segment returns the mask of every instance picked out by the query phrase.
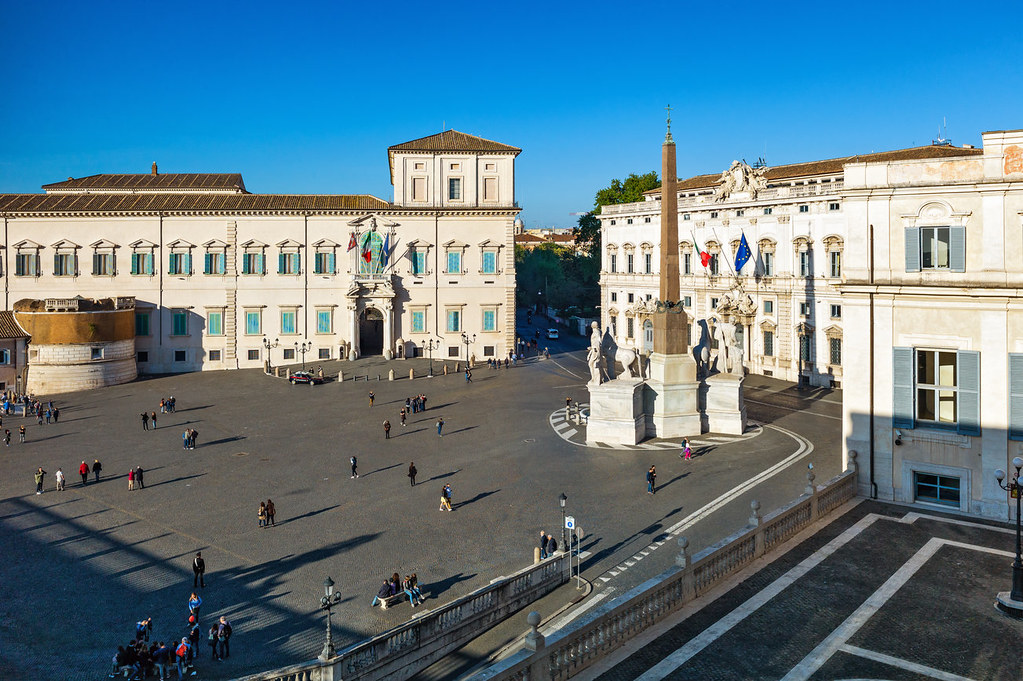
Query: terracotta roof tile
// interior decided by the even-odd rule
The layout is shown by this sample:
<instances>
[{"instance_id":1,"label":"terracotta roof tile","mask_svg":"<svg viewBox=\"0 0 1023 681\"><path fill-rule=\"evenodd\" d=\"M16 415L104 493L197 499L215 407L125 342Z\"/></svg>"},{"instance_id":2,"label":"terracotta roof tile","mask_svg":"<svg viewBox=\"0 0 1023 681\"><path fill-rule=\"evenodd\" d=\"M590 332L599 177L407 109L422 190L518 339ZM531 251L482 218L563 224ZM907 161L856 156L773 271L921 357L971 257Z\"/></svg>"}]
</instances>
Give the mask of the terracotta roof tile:
<instances>
[{"instance_id":1,"label":"terracotta roof tile","mask_svg":"<svg viewBox=\"0 0 1023 681\"><path fill-rule=\"evenodd\" d=\"M388 147L389 154L394 151L416 151L431 152L443 151L498 152L509 152L517 154L521 152L521 149L454 130L447 130L436 134Z\"/></svg>"},{"instance_id":2,"label":"terracotta roof tile","mask_svg":"<svg viewBox=\"0 0 1023 681\"><path fill-rule=\"evenodd\" d=\"M144 191L151 190L173 190L178 189L201 190L245 190L241 173L171 173L169 174L100 174L79 178L70 178L64 181L43 185L43 189L49 191L88 190L99 190L106 189Z\"/></svg>"},{"instance_id":3,"label":"terracotta roof tile","mask_svg":"<svg viewBox=\"0 0 1023 681\"><path fill-rule=\"evenodd\" d=\"M141 213L202 212L303 211L359 210L364 211L394 209L392 204L370 195L295 195L273 194L185 194L163 193L137 194L107 194L71 193L67 194L0 194L0 213L69 213L136 212Z\"/></svg>"},{"instance_id":4,"label":"terracotta roof tile","mask_svg":"<svg viewBox=\"0 0 1023 681\"><path fill-rule=\"evenodd\" d=\"M16 322L12 311L0 311L0 338L7 339L24 338L29 336Z\"/></svg>"}]
</instances>

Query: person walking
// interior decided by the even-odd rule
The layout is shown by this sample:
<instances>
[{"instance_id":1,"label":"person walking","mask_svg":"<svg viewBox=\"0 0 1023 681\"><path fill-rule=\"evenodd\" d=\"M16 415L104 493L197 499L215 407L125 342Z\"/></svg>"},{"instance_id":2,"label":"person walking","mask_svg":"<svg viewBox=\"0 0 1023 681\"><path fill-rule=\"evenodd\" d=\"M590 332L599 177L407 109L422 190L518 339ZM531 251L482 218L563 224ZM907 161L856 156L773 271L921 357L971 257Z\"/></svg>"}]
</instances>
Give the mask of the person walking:
<instances>
[{"instance_id":1,"label":"person walking","mask_svg":"<svg viewBox=\"0 0 1023 681\"><path fill-rule=\"evenodd\" d=\"M437 429L437 433L439 437L442 437L442 430L444 423L443 417L439 418L436 424Z\"/></svg>"},{"instance_id":2,"label":"person walking","mask_svg":"<svg viewBox=\"0 0 1023 681\"><path fill-rule=\"evenodd\" d=\"M197 552L194 558L192 567L194 575L193 588L199 587L203 588L205 587L204 576L206 568L204 560L201 555L201 552Z\"/></svg>"},{"instance_id":3,"label":"person walking","mask_svg":"<svg viewBox=\"0 0 1023 681\"><path fill-rule=\"evenodd\" d=\"M369 406L372 407L373 405L375 396L373 391L369 391Z\"/></svg>"},{"instance_id":4,"label":"person walking","mask_svg":"<svg viewBox=\"0 0 1023 681\"><path fill-rule=\"evenodd\" d=\"M43 493L44 478L46 473L42 467L38 467L35 473L36 490L36 494L39 495Z\"/></svg>"},{"instance_id":5,"label":"person walking","mask_svg":"<svg viewBox=\"0 0 1023 681\"><path fill-rule=\"evenodd\" d=\"M258 526L265 529L267 520L266 510L266 506L265 502L261 501L259 507L257 514L258 522Z\"/></svg>"},{"instance_id":6,"label":"person walking","mask_svg":"<svg viewBox=\"0 0 1023 681\"><path fill-rule=\"evenodd\" d=\"M405 409L403 408L400 412L400 422L402 427L406 427L406 423L407 413Z\"/></svg>"},{"instance_id":7,"label":"person walking","mask_svg":"<svg viewBox=\"0 0 1023 681\"><path fill-rule=\"evenodd\" d=\"M547 536L544 530L540 530L539 547L541 561L542 560L547 558Z\"/></svg>"},{"instance_id":8,"label":"person walking","mask_svg":"<svg viewBox=\"0 0 1023 681\"><path fill-rule=\"evenodd\" d=\"M65 487L65 477L63 472L61 468L58 468L55 474L56 482L56 491L64 491Z\"/></svg>"},{"instance_id":9,"label":"person walking","mask_svg":"<svg viewBox=\"0 0 1023 681\"><path fill-rule=\"evenodd\" d=\"M208 633L208 644L211 650L211 660L219 660L218 654L219 638L219 623L215 622L211 626Z\"/></svg>"},{"instance_id":10,"label":"person walking","mask_svg":"<svg viewBox=\"0 0 1023 681\"><path fill-rule=\"evenodd\" d=\"M100 478L100 473L102 469L102 464L98 459L94 459L94 463L92 467L92 471L94 476L94 482L99 482Z\"/></svg>"},{"instance_id":11,"label":"person walking","mask_svg":"<svg viewBox=\"0 0 1023 681\"><path fill-rule=\"evenodd\" d=\"M79 472L82 480L82 486L86 486L90 469L89 465L83 460L80 466Z\"/></svg>"},{"instance_id":12,"label":"person walking","mask_svg":"<svg viewBox=\"0 0 1023 681\"><path fill-rule=\"evenodd\" d=\"M272 499L268 499L266 503L267 523L271 525L275 526L275 513L276 509Z\"/></svg>"},{"instance_id":13,"label":"person walking","mask_svg":"<svg viewBox=\"0 0 1023 681\"><path fill-rule=\"evenodd\" d=\"M357 457L353 456L350 457L351 469L351 479L355 479L359 477L357 471Z\"/></svg>"},{"instance_id":14,"label":"person walking","mask_svg":"<svg viewBox=\"0 0 1023 681\"><path fill-rule=\"evenodd\" d=\"M189 449L193 450L196 448L198 433L197 429L190 429L188 447Z\"/></svg>"},{"instance_id":15,"label":"person walking","mask_svg":"<svg viewBox=\"0 0 1023 681\"><path fill-rule=\"evenodd\" d=\"M149 416L147 412L142 412L140 415L143 430L148 432L149 428L148 421L149 423Z\"/></svg>"},{"instance_id":16,"label":"person walking","mask_svg":"<svg viewBox=\"0 0 1023 681\"><path fill-rule=\"evenodd\" d=\"M19 439L20 443L26 443L26 429L23 424L19 426Z\"/></svg>"},{"instance_id":17,"label":"person walking","mask_svg":"<svg viewBox=\"0 0 1023 681\"><path fill-rule=\"evenodd\" d=\"M153 411L150 415L150 419L152 426L152 428L154 431L157 427L157 415L155 411Z\"/></svg>"},{"instance_id":18,"label":"person walking","mask_svg":"<svg viewBox=\"0 0 1023 681\"><path fill-rule=\"evenodd\" d=\"M4 440L5 446L9 446L10 445L11 437L11 433L9 429L5 429L4 432Z\"/></svg>"},{"instance_id":19,"label":"person walking","mask_svg":"<svg viewBox=\"0 0 1023 681\"><path fill-rule=\"evenodd\" d=\"M416 485L416 481L417 469L415 466L414 462L411 462L409 466L408 472L408 476L410 479L410 486L413 487Z\"/></svg>"},{"instance_id":20,"label":"person walking","mask_svg":"<svg viewBox=\"0 0 1023 681\"><path fill-rule=\"evenodd\" d=\"M647 490L649 494L655 494L656 492L655 481L656 483L656 473L655 466L651 465L646 475L646 477L648 488Z\"/></svg>"},{"instance_id":21,"label":"person walking","mask_svg":"<svg viewBox=\"0 0 1023 681\"><path fill-rule=\"evenodd\" d=\"M229 640L233 632L231 625L225 616L221 616L218 623L216 624L218 631L219 653L220 659L225 659L230 657Z\"/></svg>"},{"instance_id":22,"label":"person walking","mask_svg":"<svg viewBox=\"0 0 1023 681\"><path fill-rule=\"evenodd\" d=\"M198 621L199 613L202 603L201 597L197 595L197 593L193 591L190 596L188 601L188 605L190 616L195 618L197 623Z\"/></svg>"},{"instance_id":23,"label":"person walking","mask_svg":"<svg viewBox=\"0 0 1023 681\"><path fill-rule=\"evenodd\" d=\"M389 439L390 435L389 435L391 427L389 420L385 420L383 423L383 427L385 436L385 439Z\"/></svg>"},{"instance_id":24,"label":"person walking","mask_svg":"<svg viewBox=\"0 0 1023 681\"><path fill-rule=\"evenodd\" d=\"M186 450L189 448L190 434L191 429L187 429L182 433L183 449Z\"/></svg>"},{"instance_id":25,"label":"person walking","mask_svg":"<svg viewBox=\"0 0 1023 681\"><path fill-rule=\"evenodd\" d=\"M687 461L692 459L692 452L690 443L688 438L683 438L683 451L681 455L683 459Z\"/></svg>"},{"instance_id":26,"label":"person walking","mask_svg":"<svg viewBox=\"0 0 1023 681\"><path fill-rule=\"evenodd\" d=\"M443 510L451 511L452 509L450 501L449 492L450 488L446 484L442 489L440 501L439 511L445 511Z\"/></svg>"},{"instance_id":27,"label":"person walking","mask_svg":"<svg viewBox=\"0 0 1023 681\"><path fill-rule=\"evenodd\" d=\"M139 489L144 489L144 471L140 464L139 466L136 467L135 476L135 480L137 485Z\"/></svg>"},{"instance_id":28,"label":"person walking","mask_svg":"<svg viewBox=\"0 0 1023 681\"><path fill-rule=\"evenodd\" d=\"M130 491L134 490L135 486L135 468L130 468L128 475L128 490Z\"/></svg>"},{"instance_id":29,"label":"person walking","mask_svg":"<svg viewBox=\"0 0 1023 681\"><path fill-rule=\"evenodd\" d=\"M176 662L179 681L183 680L187 670L188 660L190 653L191 645L187 636L182 638L180 643L175 652Z\"/></svg>"},{"instance_id":30,"label":"person walking","mask_svg":"<svg viewBox=\"0 0 1023 681\"><path fill-rule=\"evenodd\" d=\"M472 382L470 369L469 371L468 367L465 371L465 381L466 383L470 383Z\"/></svg>"}]
</instances>

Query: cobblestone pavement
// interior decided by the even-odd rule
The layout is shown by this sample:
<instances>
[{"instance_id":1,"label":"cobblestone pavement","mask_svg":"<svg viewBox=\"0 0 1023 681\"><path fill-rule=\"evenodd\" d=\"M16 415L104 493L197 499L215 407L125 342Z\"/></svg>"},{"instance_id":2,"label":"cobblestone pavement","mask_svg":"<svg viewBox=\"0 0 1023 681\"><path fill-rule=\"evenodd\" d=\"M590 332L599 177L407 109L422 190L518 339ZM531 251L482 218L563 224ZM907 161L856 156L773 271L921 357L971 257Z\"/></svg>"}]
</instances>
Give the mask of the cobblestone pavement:
<instances>
[{"instance_id":1,"label":"cobblestone pavement","mask_svg":"<svg viewBox=\"0 0 1023 681\"><path fill-rule=\"evenodd\" d=\"M786 681L840 679L917 679L1016 681L1022 678L1023 622L1009 619L994 608L995 593L1008 588L1014 531L1007 526L865 500L800 542L793 542L784 554L759 561L705 607L688 609L668 619L577 678L603 681L671 679L782 679Z\"/></svg>"},{"instance_id":2,"label":"cobblestone pavement","mask_svg":"<svg viewBox=\"0 0 1023 681\"><path fill-rule=\"evenodd\" d=\"M425 607L447 602L529 563L539 529L556 532L562 521L556 496L567 493L570 512L585 529L583 571L607 596L664 569L673 552L662 550L604 583L599 579L659 536L731 494L688 532L695 551L742 526L754 493L766 512L800 494L806 460L813 460L822 481L839 471L836 394L792 393L786 383L751 381L748 394L766 402L749 410L765 431L752 441L707 445L691 463L682 462L673 450L630 452L583 448L562 440L550 427L549 414L568 395L584 401L582 338L551 344L551 360L532 359L510 370L477 369L470 385L458 374L408 381L409 366L424 374L427 360L387 363L375 359L324 366L385 379L298 387L255 371L210 372L144 379L131 384L59 397L60 424L28 427L28 443L2 448L4 476L0 477L0 545L4 558L4 596L0 601L0 678L73 679L105 678L112 653L132 636L136 620L153 616L155 637L169 642L185 634L192 556L201 549L208 568L201 622L225 614L234 624L231 659L219 664L200 658L198 678L227 678L310 659L321 649L324 620L317 607L325 576L331 575L345 599L334 616L335 643L340 647L395 626L411 616L407 606L382 611L368 605L385 575L417 572L429 598ZM815 445L753 489L730 491L792 457L801 445L778 429L796 432ZM158 416L158 430L143 432L138 415L174 394L178 413ZM427 392L429 409L400 426L397 413L407 395ZM104 462L103 481L82 486L77 473L81 460ZM278 508L275 528L257 528L257 503L271 497ZM436 512L440 487L447 481L454 487L455 513ZM141 464L146 470L144 490L127 491L126 471ZM644 474L651 463L660 471L658 495L645 494ZM189 426L200 431L196 450L182 450L180 433ZM38 465L48 471L45 494L35 495L32 473ZM53 475L59 465L67 476L67 491L55 492ZM413 489L405 475L410 461L417 463L419 484ZM350 479L348 456L358 456L360 478ZM384 440L382 421L392 422L391 439ZM441 415L446 423L440 439L434 424ZM19 426L21 419L7 417L3 427ZM392 365L401 380L385 380Z\"/></svg>"}]
</instances>

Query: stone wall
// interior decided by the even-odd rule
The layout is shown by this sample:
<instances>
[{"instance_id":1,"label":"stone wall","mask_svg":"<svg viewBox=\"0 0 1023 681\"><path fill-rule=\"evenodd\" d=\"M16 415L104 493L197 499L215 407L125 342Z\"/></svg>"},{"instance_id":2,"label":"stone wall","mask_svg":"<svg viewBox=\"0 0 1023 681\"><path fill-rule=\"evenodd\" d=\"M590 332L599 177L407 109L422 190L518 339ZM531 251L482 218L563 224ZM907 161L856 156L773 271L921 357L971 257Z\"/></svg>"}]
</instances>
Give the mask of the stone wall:
<instances>
[{"instance_id":1,"label":"stone wall","mask_svg":"<svg viewBox=\"0 0 1023 681\"><path fill-rule=\"evenodd\" d=\"M109 342L100 342L84 344L40 345L33 343L30 347L30 355L27 387L30 392L44 395L91 389L133 381L137 376L134 339ZM93 359L93 350L98 350L101 358Z\"/></svg>"}]
</instances>

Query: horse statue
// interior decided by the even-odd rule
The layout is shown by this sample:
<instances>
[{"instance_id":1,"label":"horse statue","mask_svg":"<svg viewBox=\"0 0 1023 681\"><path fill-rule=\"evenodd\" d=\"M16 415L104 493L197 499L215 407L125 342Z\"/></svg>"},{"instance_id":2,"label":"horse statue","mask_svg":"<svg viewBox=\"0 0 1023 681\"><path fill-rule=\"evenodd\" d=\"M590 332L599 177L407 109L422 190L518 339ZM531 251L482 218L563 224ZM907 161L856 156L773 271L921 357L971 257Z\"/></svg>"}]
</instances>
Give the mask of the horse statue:
<instances>
[{"instance_id":1,"label":"horse statue","mask_svg":"<svg viewBox=\"0 0 1023 681\"><path fill-rule=\"evenodd\" d=\"M636 350L628 348L616 347L614 350L614 361L620 363L623 368L624 377L628 379L637 378L643 378L639 354Z\"/></svg>"}]
</instances>

